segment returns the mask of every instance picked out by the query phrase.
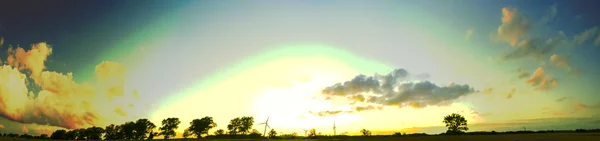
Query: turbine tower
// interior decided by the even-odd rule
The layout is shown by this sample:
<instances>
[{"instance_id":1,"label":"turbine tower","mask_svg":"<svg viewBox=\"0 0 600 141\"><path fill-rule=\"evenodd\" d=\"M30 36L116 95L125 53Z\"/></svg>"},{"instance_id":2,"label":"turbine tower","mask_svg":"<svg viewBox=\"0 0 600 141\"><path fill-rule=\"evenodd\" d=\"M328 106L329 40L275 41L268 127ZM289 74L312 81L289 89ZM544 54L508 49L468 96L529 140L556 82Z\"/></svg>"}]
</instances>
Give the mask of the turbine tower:
<instances>
[{"instance_id":1,"label":"turbine tower","mask_svg":"<svg viewBox=\"0 0 600 141\"><path fill-rule=\"evenodd\" d=\"M267 128L271 128L270 127L268 124L268 123L270 116L269 116L264 123L257 124L260 125L264 124L265 126L263 134L265 137L268 137L266 133Z\"/></svg>"},{"instance_id":2,"label":"turbine tower","mask_svg":"<svg viewBox=\"0 0 600 141\"><path fill-rule=\"evenodd\" d=\"M333 129L334 133L333 136L337 135L336 134L336 127L335 120L334 118Z\"/></svg>"}]
</instances>

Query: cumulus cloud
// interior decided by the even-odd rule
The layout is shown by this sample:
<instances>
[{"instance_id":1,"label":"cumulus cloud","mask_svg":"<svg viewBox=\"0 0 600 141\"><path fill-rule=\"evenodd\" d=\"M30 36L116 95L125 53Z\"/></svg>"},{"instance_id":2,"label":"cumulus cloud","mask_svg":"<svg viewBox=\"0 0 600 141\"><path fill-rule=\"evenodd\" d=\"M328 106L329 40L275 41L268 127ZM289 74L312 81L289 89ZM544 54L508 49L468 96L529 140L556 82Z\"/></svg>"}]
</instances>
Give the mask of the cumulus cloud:
<instances>
[{"instance_id":1,"label":"cumulus cloud","mask_svg":"<svg viewBox=\"0 0 600 141\"><path fill-rule=\"evenodd\" d=\"M389 106L410 106L418 108L429 106L439 106L449 104L460 97L474 92L473 88L468 85L461 85L457 84L445 86L440 86L429 81L407 81L409 74L405 69L396 69L385 75L376 74L373 76L359 75L349 81L335 84L322 90L322 94L330 96L356 96L361 95L365 98L364 102L367 103L384 105Z\"/></svg>"},{"instance_id":2,"label":"cumulus cloud","mask_svg":"<svg viewBox=\"0 0 600 141\"><path fill-rule=\"evenodd\" d=\"M573 41L573 42L577 44L581 44L583 43L590 38L592 38L596 35L598 28L599 27L593 27L591 28L586 30L579 34L574 36Z\"/></svg>"},{"instance_id":3,"label":"cumulus cloud","mask_svg":"<svg viewBox=\"0 0 600 141\"><path fill-rule=\"evenodd\" d=\"M507 42L512 46L513 46L517 45L518 41L522 38L529 29L530 25L529 21L528 20L525 16L518 12L516 8L504 7L506 8L502 8L502 19L501 17L502 24L498 27L496 37L499 40Z\"/></svg>"},{"instance_id":4,"label":"cumulus cloud","mask_svg":"<svg viewBox=\"0 0 600 141\"><path fill-rule=\"evenodd\" d=\"M31 70L31 77L36 80L37 76L45 69L45 62L47 58L52 52L52 48L44 42L42 42L33 45L30 51L26 51L23 48L19 47L13 50L12 47L9 47L8 52L8 56L7 61L10 66L17 68L20 70L27 69Z\"/></svg>"},{"instance_id":5,"label":"cumulus cloud","mask_svg":"<svg viewBox=\"0 0 600 141\"><path fill-rule=\"evenodd\" d=\"M546 75L545 76L544 69L541 67L539 67L527 81L525 82L535 87L539 90L547 90L552 87L556 87L558 84L557 80L555 80L552 78Z\"/></svg>"},{"instance_id":6,"label":"cumulus cloud","mask_svg":"<svg viewBox=\"0 0 600 141\"><path fill-rule=\"evenodd\" d=\"M23 74L16 69L6 65L4 66L0 66L0 116L4 117L10 120L22 120L26 111L33 107L28 106L31 98L27 88L25 84L26 75Z\"/></svg>"},{"instance_id":7,"label":"cumulus cloud","mask_svg":"<svg viewBox=\"0 0 600 141\"><path fill-rule=\"evenodd\" d=\"M30 123L42 125L49 125L71 129L80 128L97 125L99 126L108 120L116 120L108 117L117 117L119 114L107 109L114 109L117 104L126 102L131 103L140 95L135 92L130 95L125 95L124 84L126 67L115 62L103 62L96 66L96 76L95 81L90 82L78 83L74 81L72 73L62 73L44 70L47 56L51 54L52 48L44 43L35 44L29 51L22 48L13 49L9 47L8 65L0 66L0 116L13 121L28 124ZM30 76L35 82L35 87L39 87L40 91L35 94L27 88L26 81L27 75L21 72L26 69L30 70ZM121 101L114 101L118 99Z\"/></svg>"}]
</instances>

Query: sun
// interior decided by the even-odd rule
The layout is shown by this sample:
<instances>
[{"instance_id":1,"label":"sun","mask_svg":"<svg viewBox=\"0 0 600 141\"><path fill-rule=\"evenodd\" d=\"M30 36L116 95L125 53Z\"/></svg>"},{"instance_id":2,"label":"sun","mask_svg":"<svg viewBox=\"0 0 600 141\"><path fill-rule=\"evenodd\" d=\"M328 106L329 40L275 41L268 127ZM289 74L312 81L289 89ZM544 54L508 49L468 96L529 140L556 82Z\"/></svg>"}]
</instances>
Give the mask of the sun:
<instances>
[{"instance_id":1,"label":"sun","mask_svg":"<svg viewBox=\"0 0 600 141\"><path fill-rule=\"evenodd\" d=\"M334 84L338 80L344 77L334 71L313 71L305 69L305 70L295 75L300 76L291 82L291 85L281 86L276 85L262 92L262 94L255 102L255 111L257 115L265 116L264 118L271 116L270 125L293 129L304 129L322 126L330 126L335 119L341 124L357 120L360 118L356 115L347 114L337 115L334 117L321 117L308 113L311 111L315 112L322 111L333 110L340 107L330 101L324 100L320 93L322 88Z\"/></svg>"}]
</instances>

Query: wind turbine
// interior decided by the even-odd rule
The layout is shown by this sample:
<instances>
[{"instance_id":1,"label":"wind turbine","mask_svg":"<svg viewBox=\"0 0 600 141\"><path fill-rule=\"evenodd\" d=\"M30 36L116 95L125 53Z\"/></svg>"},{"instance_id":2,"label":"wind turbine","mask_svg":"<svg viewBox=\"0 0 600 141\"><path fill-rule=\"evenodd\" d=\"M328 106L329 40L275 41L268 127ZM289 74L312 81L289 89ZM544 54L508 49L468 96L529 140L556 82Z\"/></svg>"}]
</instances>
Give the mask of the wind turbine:
<instances>
[{"instance_id":1,"label":"wind turbine","mask_svg":"<svg viewBox=\"0 0 600 141\"><path fill-rule=\"evenodd\" d=\"M304 130L305 134L306 137L307 135L308 130L306 129L301 129Z\"/></svg>"},{"instance_id":2,"label":"wind turbine","mask_svg":"<svg viewBox=\"0 0 600 141\"><path fill-rule=\"evenodd\" d=\"M333 136L337 135L336 134L336 127L335 120L334 118L333 129L334 133Z\"/></svg>"},{"instance_id":3,"label":"wind turbine","mask_svg":"<svg viewBox=\"0 0 600 141\"><path fill-rule=\"evenodd\" d=\"M270 115L264 123L257 124L260 125L264 124L265 126L263 134L265 137L268 137L266 133L266 129L271 127L268 125L268 122L270 117Z\"/></svg>"}]
</instances>

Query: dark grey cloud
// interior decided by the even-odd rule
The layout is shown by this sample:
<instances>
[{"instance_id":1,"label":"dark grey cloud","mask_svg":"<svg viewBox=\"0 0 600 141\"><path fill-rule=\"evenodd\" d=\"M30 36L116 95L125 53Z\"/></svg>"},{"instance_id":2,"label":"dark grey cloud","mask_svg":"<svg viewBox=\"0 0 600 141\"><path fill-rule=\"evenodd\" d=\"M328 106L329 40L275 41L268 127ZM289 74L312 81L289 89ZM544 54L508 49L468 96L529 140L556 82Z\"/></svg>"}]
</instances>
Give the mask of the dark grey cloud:
<instances>
[{"instance_id":1,"label":"dark grey cloud","mask_svg":"<svg viewBox=\"0 0 600 141\"><path fill-rule=\"evenodd\" d=\"M390 106L410 106L420 108L428 106L438 106L452 103L455 100L462 96L464 96L474 92L474 89L468 85L453 84L446 86L440 86L429 81L407 81L409 74L405 69L396 69L385 75L376 74L373 76L359 75L349 81L335 84L329 87L324 88L322 92L324 95L335 96L340 96L361 97L359 98L350 98L351 100L362 101L360 98L364 98L366 103L378 104Z\"/></svg>"}]
</instances>

